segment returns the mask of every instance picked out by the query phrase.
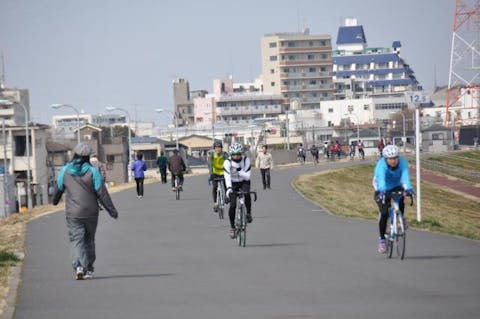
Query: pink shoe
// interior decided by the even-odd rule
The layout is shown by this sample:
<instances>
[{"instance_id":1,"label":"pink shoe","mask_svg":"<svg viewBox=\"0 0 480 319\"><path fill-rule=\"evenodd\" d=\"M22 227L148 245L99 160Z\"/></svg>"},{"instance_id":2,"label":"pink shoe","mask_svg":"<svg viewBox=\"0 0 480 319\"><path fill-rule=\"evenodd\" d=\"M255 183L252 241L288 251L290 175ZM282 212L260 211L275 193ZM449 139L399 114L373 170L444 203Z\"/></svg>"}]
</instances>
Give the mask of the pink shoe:
<instances>
[{"instance_id":1,"label":"pink shoe","mask_svg":"<svg viewBox=\"0 0 480 319\"><path fill-rule=\"evenodd\" d=\"M386 253L387 251L386 243L385 239L380 239L379 241L378 248L378 252L382 254Z\"/></svg>"}]
</instances>

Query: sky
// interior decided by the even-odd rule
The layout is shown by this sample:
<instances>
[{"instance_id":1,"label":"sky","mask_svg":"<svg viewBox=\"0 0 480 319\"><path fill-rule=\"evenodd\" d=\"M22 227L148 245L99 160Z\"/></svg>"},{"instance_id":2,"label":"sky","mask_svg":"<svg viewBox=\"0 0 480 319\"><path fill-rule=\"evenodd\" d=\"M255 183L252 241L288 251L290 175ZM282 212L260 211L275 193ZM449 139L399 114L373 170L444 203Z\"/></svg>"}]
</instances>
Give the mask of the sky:
<instances>
[{"instance_id":1,"label":"sky","mask_svg":"<svg viewBox=\"0 0 480 319\"><path fill-rule=\"evenodd\" d=\"M155 122L161 125L170 121L168 113L155 113L156 108L173 109L173 79L183 78L189 81L191 90L205 89L212 92L212 81L232 75L235 82L251 82L261 73L261 39L266 33L299 31L304 27L310 28L310 34L327 34L331 36L334 50L338 28L346 17L355 17L364 28L369 47L390 47L395 39L402 42L401 55L415 72L417 78L427 92L432 89L436 80L437 85L448 85L451 44L455 4L455 0L292 0L288 1L268 0L221 1L217 0L134 0L0 0L0 49L5 61L5 85L10 88L29 89L32 121L49 124L53 115L73 114L71 109L52 110L50 105L56 103L70 104L87 113L105 113L105 106L116 106L128 110L132 120Z\"/></svg>"}]
</instances>

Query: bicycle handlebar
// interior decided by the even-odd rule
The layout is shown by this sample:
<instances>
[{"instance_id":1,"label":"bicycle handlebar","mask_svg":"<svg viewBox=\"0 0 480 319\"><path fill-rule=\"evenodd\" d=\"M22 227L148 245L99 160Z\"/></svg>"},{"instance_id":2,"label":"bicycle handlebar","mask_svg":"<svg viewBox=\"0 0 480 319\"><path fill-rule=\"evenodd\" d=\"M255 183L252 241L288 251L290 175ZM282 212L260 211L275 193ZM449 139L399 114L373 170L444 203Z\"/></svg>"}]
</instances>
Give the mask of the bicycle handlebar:
<instances>
[{"instance_id":1,"label":"bicycle handlebar","mask_svg":"<svg viewBox=\"0 0 480 319\"><path fill-rule=\"evenodd\" d=\"M242 190L237 190L239 191L234 191L232 192L238 195L239 195L253 194L254 196L254 203L257 199L257 195L256 191L253 191L245 192Z\"/></svg>"},{"instance_id":2,"label":"bicycle handlebar","mask_svg":"<svg viewBox=\"0 0 480 319\"><path fill-rule=\"evenodd\" d=\"M406 192L402 190L400 191L392 191L385 193L388 195L393 199L395 200L396 197L400 197L401 196L405 197L406 196ZM414 194L410 195L412 196L407 196L410 197L410 206L413 206L414 198ZM384 198L384 202L385 204L385 200Z\"/></svg>"}]
</instances>

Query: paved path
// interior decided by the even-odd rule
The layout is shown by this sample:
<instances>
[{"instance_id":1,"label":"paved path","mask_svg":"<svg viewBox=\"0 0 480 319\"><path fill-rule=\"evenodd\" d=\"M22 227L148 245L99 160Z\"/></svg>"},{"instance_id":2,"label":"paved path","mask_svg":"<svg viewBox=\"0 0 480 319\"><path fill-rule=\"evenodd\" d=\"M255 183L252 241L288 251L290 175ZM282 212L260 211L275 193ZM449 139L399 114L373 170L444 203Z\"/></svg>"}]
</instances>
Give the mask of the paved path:
<instances>
[{"instance_id":1,"label":"paved path","mask_svg":"<svg viewBox=\"0 0 480 319\"><path fill-rule=\"evenodd\" d=\"M259 191L259 199L254 208L254 221L248 230L247 248L240 248L228 236L228 226L210 212L210 192L204 175L188 179L181 200L177 202L167 186L158 184L146 185L145 198L139 201L132 190L112 195L121 215L117 222L102 214L97 235L96 279L91 281L75 281L70 267L68 243L63 213L58 213L35 220L28 225L26 256L16 318L54 319L59 318L168 318L229 318L403 318L477 318L480 311L480 242L412 230L408 234L406 260L389 260L376 253L377 227L374 222L334 217L323 212L293 191L289 183L295 175L323 168L307 166L274 171L271 192ZM259 185L258 171L254 171L254 185Z\"/></svg>"},{"instance_id":2,"label":"paved path","mask_svg":"<svg viewBox=\"0 0 480 319\"><path fill-rule=\"evenodd\" d=\"M421 171L421 179L430 183L450 188L450 189L476 197L480 200L480 187L478 187L465 183L460 180L452 178L449 178L445 176L439 175L429 172ZM412 176L415 176L415 170L412 171Z\"/></svg>"}]
</instances>

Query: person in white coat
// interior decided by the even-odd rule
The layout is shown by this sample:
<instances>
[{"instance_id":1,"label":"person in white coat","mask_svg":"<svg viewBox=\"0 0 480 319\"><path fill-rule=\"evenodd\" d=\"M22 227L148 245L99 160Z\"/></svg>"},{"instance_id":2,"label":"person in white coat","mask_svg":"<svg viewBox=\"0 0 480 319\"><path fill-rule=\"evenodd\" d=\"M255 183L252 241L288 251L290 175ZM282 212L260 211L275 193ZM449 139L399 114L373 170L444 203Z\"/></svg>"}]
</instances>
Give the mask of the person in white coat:
<instances>
[{"instance_id":1,"label":"person in white coat","mask_svg":"<svg viewBox=\"0 0 480 319\"><path fill-rule=\"evenodd\" d=\"M235 238L236 233L235 228L236 193L234 192L241 190L245 192L250 192L250 186L251 164L250 159L245 155L243 155L243 146L238 143L234 143L229 147L230 157L224 163L224 175L226 187L226 197L230 200L229 215L231 228L230 235L231 238ZM245 194L245 203L247 211L246 218L248 223L252 223L251 204L251 198L250 194Z\"/></svg>"}]
</instances>

